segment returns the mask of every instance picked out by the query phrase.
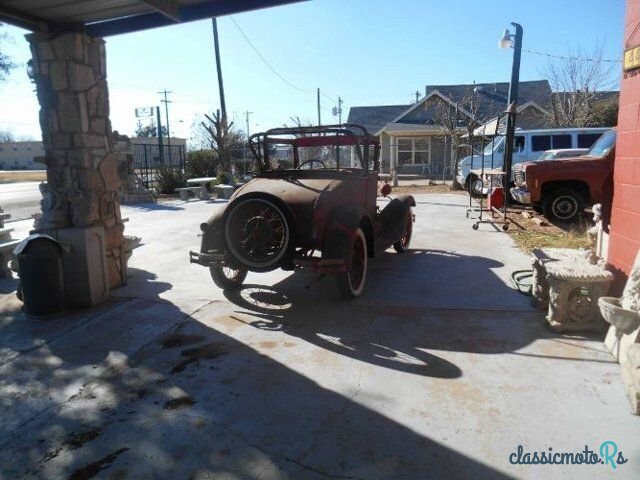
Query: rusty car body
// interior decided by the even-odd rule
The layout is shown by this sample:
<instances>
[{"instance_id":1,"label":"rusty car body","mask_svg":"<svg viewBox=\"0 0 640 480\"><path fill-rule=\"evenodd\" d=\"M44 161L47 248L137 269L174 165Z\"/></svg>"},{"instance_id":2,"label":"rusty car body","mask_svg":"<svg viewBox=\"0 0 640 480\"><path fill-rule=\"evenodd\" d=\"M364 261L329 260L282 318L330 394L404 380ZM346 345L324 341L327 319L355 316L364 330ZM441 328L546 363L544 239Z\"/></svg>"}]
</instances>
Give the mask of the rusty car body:
<instances>
[{"instance_id":1,"label":"rusty car body","mask_svg":"<svg viewBox=\"0 0 640 480\"><path fill-rule=\"evenodd\" d=\"M277 128L250 137L250 147L256 167L254 177L236 190L225 208L220 208L201 226L202 240L200 252L190 252L191 262L209 267L213 281L223 289L240 288L248 271L264 272L276 269L293 270L297 268L310 268L320 273L335 275L342 297L353 298L362 294L366 280L368 260L392 246L400 253L410 244L414 218L411 207L416 205L412 196L389 198L389 184L383 190L384 203L379 207L379 142L361 126L345 124L319 127Z\"/></svg>"}]
</instances>

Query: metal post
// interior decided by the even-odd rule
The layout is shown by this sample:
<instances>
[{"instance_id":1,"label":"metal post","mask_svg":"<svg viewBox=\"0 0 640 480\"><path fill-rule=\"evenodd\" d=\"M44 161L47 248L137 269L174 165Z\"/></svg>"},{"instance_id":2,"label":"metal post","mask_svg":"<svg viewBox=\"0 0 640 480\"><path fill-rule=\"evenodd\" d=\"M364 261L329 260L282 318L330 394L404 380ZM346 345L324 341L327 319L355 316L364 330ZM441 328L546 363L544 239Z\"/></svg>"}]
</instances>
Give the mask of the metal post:
<instances>
[{"instance_id":1,"label":"metal post","mask_svg":"<svg viewBox=\"0 0 640 480\"><path fill-rule=\"evenodd\" d=\"M163 147L162 128L160 108L159 106L156 107L157 125L158 144L159 158L162 163L164 159L163 152Z\"/></svg>"},{"instance_id":2,"label":"metal post","mask_svg":"<svg viewBox=\"0 0 640 480\"><path fill-rule=\"evenodd\" d=\"M505 200L504 202L505 216L509 200L509 188L511 181L513 146L518 96L519 78L523 31L522 26L517 23L510 23L515 27L514 44L514 49L512 71L509 91L507 113L507 119L504 157L505 179L503 186L505 190L504 195Z\"/></svg>"},{"instance_id":3,"label":"metal post","mask_svg":"<svg viewBox=\"0 0 640 480\"><path fill-rule=\"evenodd\" d=\"M217 23L217 19L212 17L212 23L214 42L214 48L217 70L218 83L221 109L223 123L226 127L227 121L227 114L224 90L220 56Z\"/></svg>"},{"instance_id":4,"label":"metal post","mask_svg":"<svg viewBox=\"0 0 640 480\"><path fill-rule=\"evenodd\" d=\"M320 94L320 90L321 89L317 88L317 110L318 122L318 126L321 126L321 111Z\"/></svg>"}]
</instances>

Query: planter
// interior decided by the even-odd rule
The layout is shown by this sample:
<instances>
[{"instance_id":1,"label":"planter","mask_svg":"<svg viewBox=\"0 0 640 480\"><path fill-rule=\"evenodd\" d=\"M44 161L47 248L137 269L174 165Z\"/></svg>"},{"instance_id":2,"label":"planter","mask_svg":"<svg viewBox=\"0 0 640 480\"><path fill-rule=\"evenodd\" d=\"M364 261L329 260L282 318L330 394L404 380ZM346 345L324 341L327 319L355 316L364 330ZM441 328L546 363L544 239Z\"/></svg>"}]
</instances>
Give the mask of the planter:
<instances>
[{"instance_id":1,"label":"planter","mask_svg":"<svg viewBox=\"0 0 640 480\"><path fill-rule=\"evenodd\" d=\"M615 327L619 331L624 334L630 334L640 327L640 313L637 311L628 310L621 307L619 298L609 297L600 297L598 300L598 306L603 317L607 322Z\"/></svg>"}]
</instances>

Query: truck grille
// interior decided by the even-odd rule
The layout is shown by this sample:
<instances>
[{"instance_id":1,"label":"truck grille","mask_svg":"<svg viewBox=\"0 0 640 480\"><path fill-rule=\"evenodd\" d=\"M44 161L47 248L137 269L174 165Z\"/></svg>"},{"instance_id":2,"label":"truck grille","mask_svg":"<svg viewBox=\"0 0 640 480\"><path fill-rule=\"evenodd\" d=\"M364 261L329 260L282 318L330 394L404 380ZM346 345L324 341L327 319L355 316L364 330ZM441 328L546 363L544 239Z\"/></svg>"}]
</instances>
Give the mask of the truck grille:
<instances>
[{"instance_id":1,"label":"truck grille","mask_svg":"<svg viewBox=\"0 0 640 480\"><path fill-rule=\"evenodd\" d=\"M515 165L513 168L514 176L514 180L516 185L522 185L526 183L526 178L524 170L521 165Z\"/></svg>"}]
</instances>

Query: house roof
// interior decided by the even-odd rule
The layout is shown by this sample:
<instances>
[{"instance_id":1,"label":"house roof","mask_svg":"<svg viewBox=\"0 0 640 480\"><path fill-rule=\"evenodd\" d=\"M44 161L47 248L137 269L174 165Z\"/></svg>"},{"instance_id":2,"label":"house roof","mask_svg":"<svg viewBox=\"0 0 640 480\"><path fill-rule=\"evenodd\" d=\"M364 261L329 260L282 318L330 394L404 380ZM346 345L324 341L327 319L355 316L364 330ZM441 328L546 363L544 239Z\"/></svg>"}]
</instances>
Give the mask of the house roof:
<instances>
[{"instance_id":1,"label":"house roof","mask_svg":"<svg viewBox=\"0 0 640 480\"><path fill-rule=\"evenodd\" d=\"M388 123L412 106L410 103L403 105L371 106L361 106L351 107L349 113L347 122L349 123L361 125L366 128L369 133L374 134L380 130Z\"/></svg>"},{"instance_id":2,"label":"house roof","mask_svg":"<svg viewBox=\"0 0 640 480\"><path fill-rule=\"evenodd\" d=\"M501 83L468 84L456 85L432 85L425 88L425 97L414 104L383 106L359 106L350 108L348 122L363 125L371 133L376 133L392 122L408 123L404 117L429 98L437 94L454 104L459 102L462 112L471 97L478 98L477 113L480 120L488 120L502 112L506 109L509 84L505 82ZM520 82L519 95L519 104L521 105L531 102L546 110L551 96L551 89L547 80ZM434 123L421 118L413 122L428 123Z\"/></svg>"}]
</instances>

